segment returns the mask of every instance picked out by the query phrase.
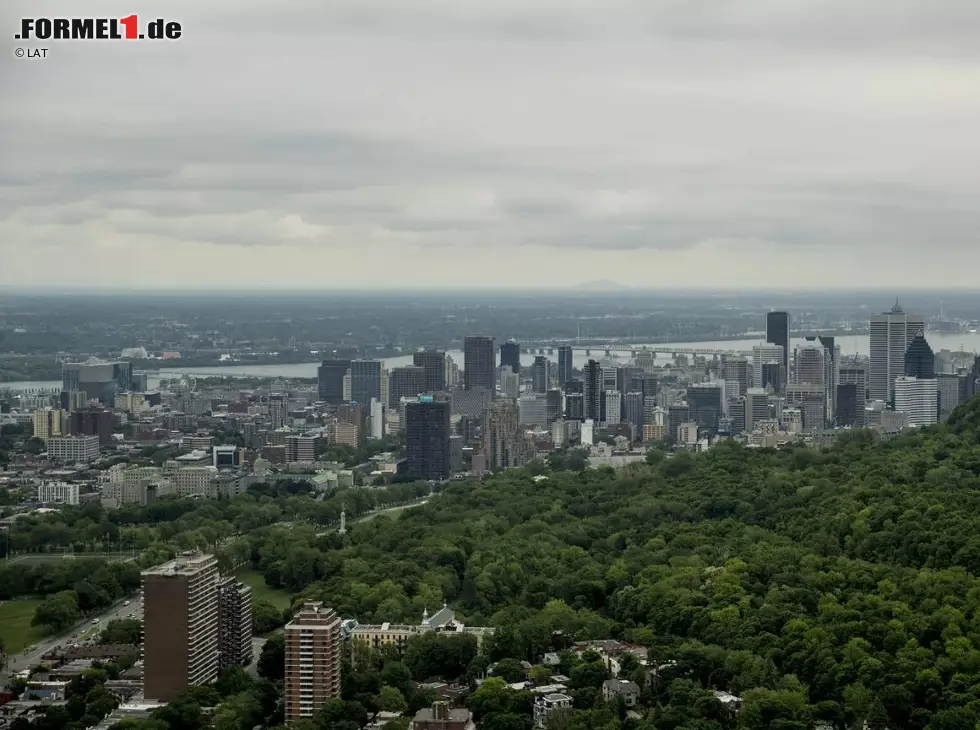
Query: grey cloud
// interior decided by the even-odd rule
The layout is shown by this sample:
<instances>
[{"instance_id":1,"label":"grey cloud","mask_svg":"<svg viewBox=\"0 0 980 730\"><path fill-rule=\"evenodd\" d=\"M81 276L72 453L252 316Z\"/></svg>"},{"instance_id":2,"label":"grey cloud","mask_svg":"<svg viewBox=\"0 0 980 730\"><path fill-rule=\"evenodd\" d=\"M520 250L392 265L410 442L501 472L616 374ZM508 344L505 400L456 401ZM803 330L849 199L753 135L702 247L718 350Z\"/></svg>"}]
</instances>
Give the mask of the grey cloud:
<instances>
[{"instance_id":1,"label":"grey cloud","mask_svg":"<svg viewBox=\"0 0 980 730\"><path fill-rule=\"evenodd\" d=\"M691 258L707 245L752 263L761 281L776 254L795 257L789 272L798 277L832 259L872 252L954 251L969 258L980 215L973 210L980 183L974 130L980 122L980 6L966 2L839 0L654 1L650 0L333 0L283 0L274 11L258 0L171 1L164 12L185 22L188 35L177 44L150 49L70 43L44 66L0 61L0 85L19 101L0 110L0 285L30 271L30 246L83 249L108 277L127 278L130 258L165 250L172 261L191 268L232 251L360 272L362 252L374 249L390 276L410 275L448 284L453 266L483 273L501 261L501 276L525 276L512 268L559 267L565 280L578 280L577 269L605 265L630 274L655 265L691 270ZM697 258L698 274L726 281L731 264ZM22 2L0 8L3 21L38 10ZM95 2L86 12L130 11L120 2ZM72 13L73 5L45 1L45 14Z\"/></svg>"}]
</instances>

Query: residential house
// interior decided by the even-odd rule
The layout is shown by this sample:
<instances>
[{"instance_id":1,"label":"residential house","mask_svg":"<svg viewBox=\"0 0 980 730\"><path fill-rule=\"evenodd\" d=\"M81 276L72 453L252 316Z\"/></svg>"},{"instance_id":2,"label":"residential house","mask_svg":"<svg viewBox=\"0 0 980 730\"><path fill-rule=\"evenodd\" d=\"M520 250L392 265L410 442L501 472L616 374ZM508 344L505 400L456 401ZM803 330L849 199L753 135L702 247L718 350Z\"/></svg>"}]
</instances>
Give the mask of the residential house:
<instances>
[{"instance_id":1,"label":"residential house","mask_svg":"<svg viewBox=\"0 0 980 730\"><path fill-rule=\"evenodd\" d=\"M629 680L615 679L610 679L603 682L602 688L602 692L604 700L609 701L619 697L623 698L627 707L631 707L635 706L639 698L640 690L637 684Z\"/></svg>"}]
</instances>

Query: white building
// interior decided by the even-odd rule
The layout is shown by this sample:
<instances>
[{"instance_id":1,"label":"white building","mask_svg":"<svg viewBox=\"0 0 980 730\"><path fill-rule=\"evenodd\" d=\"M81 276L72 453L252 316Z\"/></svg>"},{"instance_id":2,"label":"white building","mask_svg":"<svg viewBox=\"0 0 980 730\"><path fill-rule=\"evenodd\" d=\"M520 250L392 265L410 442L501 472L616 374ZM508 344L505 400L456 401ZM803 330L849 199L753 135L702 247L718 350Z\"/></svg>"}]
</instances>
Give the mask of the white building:
<instances>
[{"instance_id":1,"label":"white building","mask_svg":"<svg viewBox=\"0 0 980 730\"><path fill-rule=\"evenodd\" d=\"M605 422L608 424L617 424L622 422L622 400L621 393L616 390L607 390L604 395L605 397Z\"/></svg>"},{"instance_id":2,"label":"white building","mask_svg":"<svg viewBox=\"0 0 980 730\"><path fill-rule=\"evenodd\" d=\"M533 719L536 727L544 727L549 716L559 712L570 712L572 705L572 697L561 693L554 693L535 697L533 708Z\"/></svg>"},{"instance_id":3,"label":"white building","mask_svg":"<svg viewBox=\"0 0 980 730\"><path fill-rule=\"evenodd\" d=\"M895 411L906 414L909 426L927 426L937 423L938 417L938 382L935 378L925 379L902 376L895 378Z\"/></svg>"},{"instance_id":4,"label":"white building","mask_svg":"<svg viewBox=\"0 0 980 730\"><path fill-rule=\"evenodd\" d=\"M871 316L870 321L870 355L869 400L879 400L888 402L894 392L894 382L897 377L904 376L904 366L905 354L909 344L916 334L925 331L924 317L906 313L897 303L890 312Z\"/></svg>"},{"instance_id":5,"label":"white building","mask_svg":"<svg viewBox=\"0 0 980 730\"><path fill-rule=\"evenodd\" d=\"M581 426L581 442L582 446L594 444L595 430L595 421L592 419L586 419Z\"/></svg>"},{"instance_id":6,"label":"white building","mask_svg":"<svg viewBox=\"0 0 980 730\"><path fill-rule=\"evenodd\" d=\"M43 504L58 504L79 505L79 488L78 484L59 482L50 482L39 485L38 490L38 501Z\"/></svg>"},{"instance_id":7,"label":"white building","mask_svg":"<svg viewBox=\"0 0 980 730\"><path fill-rule=\"evenodd\" d=\"M47 442L47 453L49 459L65 463L87 463L99 458L99 437L92 435L80 435L78 436L65 436L49 438Z\"/></svg>"},{"instance_id":8,"label":"white building","mask_svg":"<svg viewBox=\"0 0 980 730\"><path fill-rule=\"evenodd\" d=\"M387 393L382 393L382 400L372 398L370 408L370 417L371 439L382 439L384 436L384 410L383 403L387 403ZM382 381L383 390L387 390L387 378L383 376Z\"/></svg>"}]
</instances>

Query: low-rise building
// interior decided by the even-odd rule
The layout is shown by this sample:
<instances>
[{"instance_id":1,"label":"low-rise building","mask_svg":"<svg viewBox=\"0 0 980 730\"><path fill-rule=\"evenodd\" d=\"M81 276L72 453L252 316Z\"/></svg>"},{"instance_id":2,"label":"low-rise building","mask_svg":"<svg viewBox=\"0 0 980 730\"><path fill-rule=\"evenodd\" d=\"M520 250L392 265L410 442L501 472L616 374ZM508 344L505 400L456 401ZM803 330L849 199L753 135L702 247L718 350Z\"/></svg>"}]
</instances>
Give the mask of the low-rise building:
<instances>
[{"instance_id":1,"label":"low-rise building","mask_svg":"<svg viewBox=\"0 0 980 730\"><path fill-rule=\"evenodd\" d=\"M603 697L607 702L621 697L623 698L627 707L633 707L637 702L640 692L640 688L633 682L629 680L617 679L608 679L603 682L602 689Z\"/></svg>"},{"instance_id":2,"label":"low-rise building","mask_svg":"<svg viewBox=\"0 0 980 730\"><path fill-rule=\"evenodd\" d=\"M476 726L471 712L464 708L451 708L448 702L442 701L433 702L432 708L422 708L415 715L412 722L412 730L475 730Z\"/></svg>"},{"instance_id":3,"label":"low-rise building","mask_svg":"<svg viewBox=\"0 0 980 730\"><path fill-rule=\"evenodd\" d=\"M553 693L535 697L533 708L533 719L535 727L543 727L550 716L560 712L570 712L572 707L572 698L568 695L560 693Z\"/></svg>"}]
</instances>

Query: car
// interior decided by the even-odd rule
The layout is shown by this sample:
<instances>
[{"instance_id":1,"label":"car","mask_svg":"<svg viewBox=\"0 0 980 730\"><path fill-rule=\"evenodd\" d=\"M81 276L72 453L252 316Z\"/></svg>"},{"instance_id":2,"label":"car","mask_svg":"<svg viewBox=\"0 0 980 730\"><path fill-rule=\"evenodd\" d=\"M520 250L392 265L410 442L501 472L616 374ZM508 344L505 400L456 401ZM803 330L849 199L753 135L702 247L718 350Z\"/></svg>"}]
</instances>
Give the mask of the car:
<instances>
[{"instance_id":1,"label":"car","mask_svg":"<svg viewBox=\"0 0 980 730\"><path fill-rule=\"evenodd\" d=\"M127 599L124 603L124 606L128 606L130 605L130 601L128 600Z\"/></svg>"},{"instance_id":2,"label":"car","mask_svg":"<svg viewBox=\"0 0 980 730\"><path fill-rule=\"evenodd\" d=\"M98 625L100 622L100 618L95 618L92 620L92 624L94 625Z\"/></svg>"}]
</instances>

